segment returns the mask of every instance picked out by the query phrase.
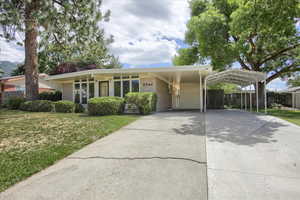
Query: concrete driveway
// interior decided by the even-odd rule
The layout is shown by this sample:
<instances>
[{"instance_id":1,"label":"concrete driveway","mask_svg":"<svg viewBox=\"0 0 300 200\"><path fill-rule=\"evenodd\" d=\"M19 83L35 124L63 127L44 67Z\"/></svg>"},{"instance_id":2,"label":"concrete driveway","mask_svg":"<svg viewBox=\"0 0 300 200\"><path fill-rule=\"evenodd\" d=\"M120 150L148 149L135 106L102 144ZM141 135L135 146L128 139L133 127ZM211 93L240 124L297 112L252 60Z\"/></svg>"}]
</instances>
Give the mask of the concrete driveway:
<instances>
[{"instance_id":1,"label":"concrete driveway","mask_svg":"<svg viewBox=\"0 0 300 200\"><path fill-rule=\"evenodd\" d=\"M204 118L199 112L170 112L168 113L159 113L152 115L143 117L135 122L71 155L65 159L41 172L14 186L0 194L0 200L16 200L20 199L25 200L60 200L64 199L69 200L95 199L120 200L139 200L143 199L152 200L172 200L191 200L196 199L207 200L207 185L205 139Z\"/></svg>"},{"instance_id":2,"label":"concrete driveway","mask_svg":"<svg viewBox=\"0 0 300 200\"><path fill-rule=\"evenodd\" d=\"M275 117L262 115L255 115L248 112L238 111L211 111L206 114L207 151L209 198L211 200L300 200L300 127Z\"/></svg>"}]
</instances>

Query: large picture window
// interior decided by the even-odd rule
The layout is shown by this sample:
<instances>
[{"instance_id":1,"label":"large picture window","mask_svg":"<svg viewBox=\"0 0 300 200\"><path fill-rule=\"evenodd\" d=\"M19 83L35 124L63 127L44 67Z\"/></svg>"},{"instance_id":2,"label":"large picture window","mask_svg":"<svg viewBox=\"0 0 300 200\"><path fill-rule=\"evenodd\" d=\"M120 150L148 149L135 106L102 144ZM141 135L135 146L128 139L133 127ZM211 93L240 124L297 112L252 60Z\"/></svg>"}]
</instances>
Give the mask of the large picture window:
<instances>
[{"instance_id":1,"label":"large picture window","mask_svg":"<svg viewBox=\"0 0 300 200\"><path fill-rule=\"evenodd\" d=\"M121 82L119 81L115 81L114 84L114 96L121 97Z\"/></svg>"},{"instance_id":2,"label":"large picture window","mask_svg":"<svg viewBox=\"0 0 300 200\"><path fill-rule=\"evenodd\" d=\"M132 92L139 92L139 80L131 80L131 84Z\"/></svg>"},{"instance_id":3,"label":"large picture window","mask_svg":"<svg viewBox=\"0 0 300 200\"><path fill-rule=\"evenodd\" d=\"M95 89L94 84L94 80L88 80L84 79L82 80L77 80L74 82L73 91L73 99L75 103L86 104L89 98L93 98L94 96L94 91Z\"/></svg>"},{"instance_id":4,"label":"large picture window","mask_svg":"<svg viewBox=\"0 0 300 200\"><path fill-rule=\"evenodd\" d=\"M135 75L131 76L122 76L124 77L119 76L115 76L114 79L114 96L125 97L127 93L132 92L139 92L140 85L139 76Z\"/></svg>"}]
</instances>

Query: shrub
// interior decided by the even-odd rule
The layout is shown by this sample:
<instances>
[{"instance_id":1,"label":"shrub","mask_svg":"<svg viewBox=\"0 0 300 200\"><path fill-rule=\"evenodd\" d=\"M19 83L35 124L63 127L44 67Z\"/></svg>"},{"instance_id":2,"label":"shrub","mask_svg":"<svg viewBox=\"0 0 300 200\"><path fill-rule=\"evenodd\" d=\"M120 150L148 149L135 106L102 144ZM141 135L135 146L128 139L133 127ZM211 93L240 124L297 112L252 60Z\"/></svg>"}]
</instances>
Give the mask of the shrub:
<instances>
[{"instance_id":1,"label":"shrub","mask_svg":"<svg viewBox=\"0 0 300 200\"><path fill-rule=\"evenodd\" d=\"M36 100L34 101L27 101L21 104L20 109L24 111L37 112L49 112L53 111L53 103L51 101L45 100Z\"/></svg>"},{"instance_id":2,"label":"shrub","mask_svg":"<svg viewBox=\"0 0 300 200\"><path fill-rule=\"evenodd\" d=\"M19 109L21 105L21 104L25 102L25 98L17 96L11 96L13 97L9 97L5 104L6 104L6 106L10 109Z\"/></svg>"},{"instance_id":3,"label":"shrub","mask_svg":"<svg viewBox=\"0 0 300 200\"><path fill-rule=\"evenodd\" d=\"M126 102L130 104L134 104L138 107L140 114L148 114L154 111L156 111L157 96L155 93L151 92L131 92L133 93L128 93L126 96Z\"/></svg>"},{"instance_id":4,"label":"shrub","mask_svg":"<svg viewBox=\"0 0 300 200\"><path fill-rule=\"evenodd\" d=\"M59 101L54 103L55 111L55 112L66 113L71 113L75 112L75 103L71 102L73 101L61 100L63 101Z\"/></svg>"},{"instance_id":5,"label":"shrub","mask_svg":"<svg viewBox=\"0 0 300 200\"><path fill-rule=\"evenodd\" d=\"M58 91L52 91L48 92L43 92L39 94L39 99L42 100L57 101L63 100L62 99L62 92Z\"/></svg>"},{"instance_id":6,"label":"shrub","mask_svg":"<svg viewBox=\"0 0 300 200\"><path fill-rule=\"evenodd\" d=\"M88 104L88 114L91 115L113 115L118 113L122 113L124 109L124 99L119 97L97 97L95 98L89 99Z\"/></svg>"},{"instance_id":7,"label":"shrub","mask_svg":"<svg viewBox=\"0 0 300 200\"><path fill-rule=\"evenodd\" d=\"M85 109L82 104L80 104L76 103L75 106L75 113L81 113L85 112Z\"/></svg>"}]
</instances>

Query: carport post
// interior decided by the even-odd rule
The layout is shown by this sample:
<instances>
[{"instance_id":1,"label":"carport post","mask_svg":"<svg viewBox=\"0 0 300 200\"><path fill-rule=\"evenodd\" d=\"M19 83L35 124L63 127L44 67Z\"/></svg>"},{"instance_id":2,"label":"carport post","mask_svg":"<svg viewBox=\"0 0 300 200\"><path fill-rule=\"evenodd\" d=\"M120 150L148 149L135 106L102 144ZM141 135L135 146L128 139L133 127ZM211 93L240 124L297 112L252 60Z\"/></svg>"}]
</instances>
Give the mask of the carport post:
<instances>
[{"instance_id":1,"label":"carport post","mask_svg":"<svg viewBox=\"0 0 300 200\"><path fill-rule=\"evenodd\" d=\"M245 96L245 100L244 98L245 102L245 110L247 110L247 89L246 87Z\"/></svg>"},{"instance_id":2,"label":"carport post","mask_svg":"<svg viewBox=\"0 0 300 200\"><path fill-rule=\"evenodd\" d=\"M252 85L250 85L250 112L252 112L252 93L251 88L252 90Z\"/></svg>"},{"instance_id":3,"label":"carport post","mask_svg":"<svg viewBox=\"0 0 300 200\"><path fill-rule=\"evenodd\" d=\"M241 85L241 111L243 108L243 98L242 98L243 96L242 93L243 95L242 90L243 89Z\"/></svg>"},{"instance_id":4,"label":"carport post","mask_svg":"<svg viewBox=\"0 0 300 200\"><path fill-rule=\"evenodd\" d=\"M295 99L296 101L295 96L295 92L292 92L292 106L294 110L296 110L295 105Z\"/></svg>"},{"instance_id":5,"label":"carport post","mask_svg":"<svg viewBox=\"0 0 300 200\"><path fill-rule=\"evenodd\" d=\"M257 112L259 112L258 103L258 81L256 81L256 91L255 89L256 95L256 108Z\"/></svg>"},{"instance_id":6,"label":"carport post","mask_svg":"<svg viewBox=\"0 0 300 200\"><path fill-rule=\"evenodd\" d=\"M265 103L264 107L265 105L265 113L267 113L267 96L266 83L266 79L264 82L264 98L265 96L264 101L264 105Z\"/></svg>"},{"instance_id":7,"label":"carport post","mask_svg":"<svg viewBox=\"0 0 300 200\"><path fill-rule=\"evenodd\" d=\"M206 97L207 99L207 90L206 77L204 80L204 93L205 91L204 96L204 112L206 112L207 102Z\"/></svg>"},{"instance_id":8,"label":"carport post","mask_svg":"<svg viewBox=\"0 0 300 200\"><path fill-rule=\"evenodd\" d=\"M202 80L202 76L200 71L199 70L200 84L200 112L203 112L203 91Z\"/></svg>"}]
</instances>

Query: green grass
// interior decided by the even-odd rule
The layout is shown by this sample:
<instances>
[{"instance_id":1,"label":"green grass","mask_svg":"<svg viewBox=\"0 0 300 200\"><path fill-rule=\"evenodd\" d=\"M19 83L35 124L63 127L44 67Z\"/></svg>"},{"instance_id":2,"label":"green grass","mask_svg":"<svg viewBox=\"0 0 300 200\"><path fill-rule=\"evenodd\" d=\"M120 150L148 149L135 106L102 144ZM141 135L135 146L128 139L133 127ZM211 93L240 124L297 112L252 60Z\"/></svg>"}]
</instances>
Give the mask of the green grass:
<instances>
[{"instance_id":1,"label":"green grass","mask_svg":"<svg viewBox=\"0 0 300 200\"><path fill-rule=\"evenodd\" d=\"M84 114L42 113L33 113L0 109L0 192L5 190L10 186L38 172L86 145L95 141L132 122L138 118L138 116L130 115L121 115L94 117L88 116Z\"/></svg>"},{"instance_id":2,"label":"green grass","mask_svg":"<svg viewBox=\"0 0 300 200\"><path fill-rule=\"evenodd\" d=\"M295 110L288 110L272 109L268 109L268 114L274 116L278 117L285 120L300 126L300 112L299 110L293 111ZM263 110L262 112L264 112Z\"/></svg>"}]
</instances>

